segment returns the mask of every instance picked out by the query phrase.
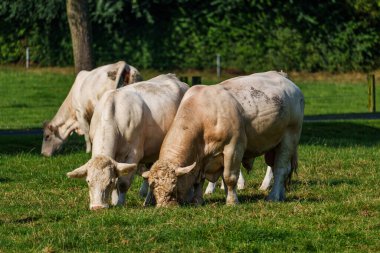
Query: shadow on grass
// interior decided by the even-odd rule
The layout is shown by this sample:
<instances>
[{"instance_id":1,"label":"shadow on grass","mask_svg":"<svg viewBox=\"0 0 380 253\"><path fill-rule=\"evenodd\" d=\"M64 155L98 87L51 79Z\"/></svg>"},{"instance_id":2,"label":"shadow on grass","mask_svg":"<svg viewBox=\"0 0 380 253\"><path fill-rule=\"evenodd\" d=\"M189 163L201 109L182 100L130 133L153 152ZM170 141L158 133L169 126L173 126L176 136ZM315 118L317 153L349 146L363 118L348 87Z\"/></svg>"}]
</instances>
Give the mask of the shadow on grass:
<instances>
[{"instance_id":1,"label":"shadow on grass","mask_svg":"<svg viewBox=\"0 0 380 253\"><path fill-rule=\"evenodd\" d=\"M367 123L360 122L356 123L357 122L331 121L329 122L307 122L303 124L303 129L300 143L304 145L320 145L334 147L346 147L358 145L363 146L374 146L380 144L380 125L378 122L376 127L372 126Z\"/></svg>"},{"instance_id":2,"label":"shadow on grass","mask_svg":"<svg viewBox=\"0 0 380 253\"><path fill-rule=\"evenodd\" d=\"M348 121L331 121L327 122L304 122L301 140L301 145L318 145L334 147L346 147L358 145L371 147L380 144L380 123L373 121L371 121L376 123L371 123L360 121L356 122ZM42 142L42 134L26 134L21 134L14 133L7 135L0 135L0 154L12 154L23 153L40 154ZM85 143L83 137L75 134L68 139L68 140L57 154L68 154L83 151L85 150Z\"/></svg>"},{"instance_id":3,"label":"shadow on grass","mask_svg":"<svg viewBox=\"0 0 380 253\"><path fill-rule=\"evenodd\" d=\"M23 218L14 220L13 222L16 223L23 224L28 223L32 223L37 221L42 217L40 216L31 216L29 217Z\"/></svg>"},{"instance_id":4,"label":"shadow on grass","mask_svg":"<svg viewBox=\"0 0 380 253\"><path fill-rule=\"evenodd\" d=\"M238 192L238 196L239 202L240 204L249 203L256 203L259 201L266 201L267 195L267 193L251 194L239 194ZM295 196L288 196L285 201L286 202L306 202L310 203L315 202L322 202L323 200L324 199L307 196L309 197ZM227 202L226 201L225 197L221 197L220 196L216 197L212 197L205 200L205 205L213 204L223 205Z\"/></svg>"},{"instance_id":5,"label":"shadow on grass","mask_svg":"<svg viewBox=\"0 0 380 253\"><path fill-rule=\"evenodd\" d=\"M11 178L5 177L0 177L0 183L7 183L13 181Z\"/></svg>"},{"instance_id":6,"label":"shadow on grass","mask_svg":"<svg viewBox=\"0 0 380 253\"><path fill-rule=\"evenodd\" d=\"M0 154L6 154L11 155L19 153L28 153L33 154L40 155L42 143L42 134L22 134L18 135L13 133L9 135L0 135ZM67 142L63 145L62 149L55 153L58 155L61 154L65 154L76 153L82 151L84 152L85 148L85 143L83 137L75 134L69 138Z\"/></svg>"}]
</instances>

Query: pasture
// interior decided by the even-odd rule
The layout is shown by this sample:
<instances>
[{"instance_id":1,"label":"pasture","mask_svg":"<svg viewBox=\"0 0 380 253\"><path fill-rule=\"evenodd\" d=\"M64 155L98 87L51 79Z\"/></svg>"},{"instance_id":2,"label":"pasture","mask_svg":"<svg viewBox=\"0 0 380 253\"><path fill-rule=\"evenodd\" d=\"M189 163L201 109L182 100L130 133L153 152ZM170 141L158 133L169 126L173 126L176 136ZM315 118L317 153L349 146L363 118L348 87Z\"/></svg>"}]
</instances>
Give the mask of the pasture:
<instances>
[{"instance_id":1,"label":"pasture","mask_svg":"<svg viewBox=\"0 0 380 253\"><path fill-rule=\"evenodd\" d=\"M238 193L240 205L233 207L225 206L224 192L218 189L216 193L205 198L206 204L200 207L189 206L159 209L142 207L143 200L137 195L141 178L137 176L127 197L127 206L94 212L88 211L88 188L84 181L68 179L66 173L86 162L90 156L84 152L84 139L74 135L59 154L51 158L45 158L40 155L42 135L0 135L0 252L81 252L85 251L98 252L274 252L292 251L311 252L315 251L330 252L380 252L380 246L380 163L378 158L380 150L380 120L360 120L311 123L305 123L299 149L299 172L294 178L285 203L272 203L264 201L267 193L257 190L265 173L265 166L262 158L257 159L250 175L243 171L246 177L246 188ZM13 129L40 128L43 121L53 116L66 95L75 77L71 72L52 69L23 71L11 68L0 68L0 130ZM306 100L306 115L334 113L366 112L367 93L365 80L350 78L341 81L333 79L308 79L298 75L294 81L303 90ZM218 82L208 73L203 73L204 83L210 84ZM144 79L148 78L157 72L143 72Z\"/></svg>"}]
</instances>

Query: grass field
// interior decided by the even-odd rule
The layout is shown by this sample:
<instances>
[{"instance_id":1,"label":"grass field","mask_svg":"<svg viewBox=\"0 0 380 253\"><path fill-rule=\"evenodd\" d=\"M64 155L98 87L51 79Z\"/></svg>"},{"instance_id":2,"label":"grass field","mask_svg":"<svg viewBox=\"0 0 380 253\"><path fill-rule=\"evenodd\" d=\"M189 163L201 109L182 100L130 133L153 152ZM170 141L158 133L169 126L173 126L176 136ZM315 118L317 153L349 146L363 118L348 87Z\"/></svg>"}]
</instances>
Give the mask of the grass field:
<instances>
[{"instance_id":1,"label":"grass field","mask_svg":"<svg viewBox=\"0 0 380 253\"><path fill-rule=\"evenodd\" d=\"M84 153L84 141L75 134L57 156L45 159L39 155L42 136L32 135L20 136L16 135L0 136L0 252L176 252L380 252L380 162L378 158L380 149L380 120L305 123L299 150L299 172L284 203L271 203L263 201L268 192L259 192L257 189L265 173L265 168L262 158L258 158L251 173L246 176L247 188L239 192L240 206L227 207L221 190L211 196L206 196L206 204L201 207L184 206L179 208L159 209L142 207L143 199L138 198L138 188L142 178L137 178L127 196L127 206L96 212L88 212L88 193L85 181L66 178L64 174L88 161L89 155ZM51 74L43 72L16 73L0 70L1 107L0 129L8 129L38 127L41 121L52 116L68 91L74 76L52 71ZM300 81L305 97L321 94L331 94L343 90L356 93L360 83L314 80ZM308 114L327 113L321 105L307 110ZM353 102L341 108L362 111L358 104ZM328 108L337 111L338 102ZM54 96L48 92L57 91Z\"/></svg>"},{"instance_id":2,"label":"grass field","mask_svg":"<svg viewBox=\"0 0 380 253\"><path fill-rule=\"evenodd\" d=\"M72 69L34 69L28 70L5 67L0 67L0 108L1 112L0 129L41 128L42 124L45 120L51 119L66 96L75 78ZM305 114L310 115L344 113L368 112L367 108L368 102L366 77L364 74L358 75L346 75L326 76L329 78L322 79L323 75L309 74L310 75L302 74L290 73L290 76L302 90L305 96L306 103ZM219 82L213 73L205 71L201 72L190 71L192 72L175 72L179 76L185 76L190 77L194 75L202 76L203 83L208 84L214 84ZM157 71L142 71L144 78L147 79L159 74ZM234 76L226 73L220 81ZM377 108L380 108L380 99L377 99ZM380 97L380 87L377 90L377 97Z\"/></svg>"}]
</instances>

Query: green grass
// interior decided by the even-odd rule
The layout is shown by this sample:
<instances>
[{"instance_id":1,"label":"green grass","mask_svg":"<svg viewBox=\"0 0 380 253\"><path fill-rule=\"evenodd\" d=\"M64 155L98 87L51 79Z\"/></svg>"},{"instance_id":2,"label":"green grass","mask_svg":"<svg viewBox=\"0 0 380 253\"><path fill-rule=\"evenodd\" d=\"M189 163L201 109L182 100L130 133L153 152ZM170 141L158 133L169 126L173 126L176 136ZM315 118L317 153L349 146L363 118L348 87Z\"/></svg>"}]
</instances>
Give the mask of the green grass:
<instances>
[{"instance_id":1,"label":"green grass","mask_svg":"<svg viewBox=\"0 0 380 253\"><path fill-rule=\"evenodd\" d=\"M53 117L66 96L75 78L74 74L70 69L66 70L35 69L27 71L19 68L0 67L0 129L41 128L42 124L45 120L49 120ZM306 99L305 115L368 112L367 106L368 102L366 80L365 78L350 81L346 79L342 81L332 80L314 80L301 77L295 77L295 82L302 90ZM202 83L209 84L215 84L222 80L232 77L233 75L226 73L220 81L216 78L214 73L206 71L201 72L197 71L178 72L174 71L179 76L187 76L191 81L191 76L202 76ZM142 71L144 78L148 79L161 73L150 70L148 71ZM379 99L380 96L380 88L377 88L377 95ZM377 108L380 108L380 99L377 100Z\"/></svg>"},{"instance_id":2,"label":"green grass","mask_svg":"<svg viewBox=\"0 0 380 253\"><path fill-rule=\"evenodd\" d=\"M262 158L257 159L254 170L246 176L247 188L239 192L241 204L235 207L224 206L224 195L221 190L207 199L203 207L184 207L168 209L142 208L143 200L138 197L138 189L141 178L136 179L127 197L127 207L97 212L88 212L88 196L85 181L68 179L64 174L89 160L89 155L83 152L83 141L79 138L73 138L59 155L52 158L44 158L39 155L40 136L0 136L0 149L0 252L29 251L61 252L65 251L128 252L171 252L175 251L194 252L261 252L294 251L309 252L313 251L332 252L378 252L380 248L380 201L378 188L380 176L378 155L380 147L380 121L344 121L321 123L305 123L300 148L300 168L285 203L270 203L263 201L267 194L257 191L265 169Z\"/></svg>"},{"instance_id":3,"label":"green grass","mask_svg":"<svg viewBox=\"0 0 380 253\"><path fill-rule=\"evenodd\" d=\"M219 190L212 196L206 196L206 204L201 207L186 206L178 208L160 209L142 207L143 200L137 196L141 178L137 177L128 195L126 206L92 213L88 209L88 189L84 181L65 178L65 174L89 160L89 155L84 153L84 138L74 135L58 155L51 158L40 157L41 135L20 136L16 135L6 136L0 135L0 252L180 252L380 252L380 196L379 192L380 176L380 120L366 121L348 121L305 123L299 149L299 171L284 203L271 203L263 201L268 193L257 191L265 172L265 166L261 157L256 160L253 171L249 174L245 173L247 188L239 192L240 206L226 207L223 191ZM0 114L0 129L39 127L42 120L52 117L68 91L74 78L72 74L0 70ZM358 94L365 84L306 81L297 82L303 90L309 107L306 112L310 114L330 113L330 109L353 112L362 110L353 102L346 104L332 100L332 105L324 110L321 102L310 100L311 96L335 94L339 91ZM48 91L56 90L54 97ZM38 91L42 87L47 91Z\"/></svg>"}]
</instances>

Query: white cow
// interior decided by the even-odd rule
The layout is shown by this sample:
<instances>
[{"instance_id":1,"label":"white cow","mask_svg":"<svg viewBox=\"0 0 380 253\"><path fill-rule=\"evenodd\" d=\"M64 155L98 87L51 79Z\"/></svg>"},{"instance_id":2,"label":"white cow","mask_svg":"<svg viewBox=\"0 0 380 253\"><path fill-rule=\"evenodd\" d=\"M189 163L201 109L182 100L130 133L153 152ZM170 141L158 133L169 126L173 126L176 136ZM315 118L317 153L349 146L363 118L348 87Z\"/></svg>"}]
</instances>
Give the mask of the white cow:
<instances>
[{"instance_id":1,"label":"white cow","mask_svg":"<svg viewBox=\"0 0 380 253\"><path fill-rule=\"evenodd\" d=\"M273 201L281 201L285 199L285 187L293 171L297 166L297 149L302 127L304 106L304 96L298 87L281 73L271 71L226 80L218 85L210 86L201 85L190 88L183 99L171 127L166 136L162 145L159 158L153 165L149 171L143 173L143 177L148 179L158 206L176 205L188 201L188 194L194 186L193 203L203 203L202 188L205 179L214 183L222 174L227 188L226 204L231 205L238 203L236 188L241 162L246 169L251 169L255 157L265 154L266 163L273 168L274 183L267 199Z\"/></svg>"},{"instance_id":2,"label":"white cow","mask_svg":"<svg viewBox=\"0 0 380 253\"><path fill-rule=\"evenodd\" d=\"M89 126L95 106L99 100L106 91L111 90L142 80L140 74L135 67L126 64L123 60L119 62L99 67L91 71L83 71L79 72L73 85L63 103L54 117L50 122L44 123L44 127L43 140L41 152L44 156L50 156L61 147L64 142L74 130L80 135L84 134L86 142L86 152L91 152L91 143L89 139Z\"/></svg>"},{"instance_id":3,"label":"white cow","mask_svg":"<svg viewBox=\"0 0 380 253\"><path fill-rule=\"evenodd\" d=\"M180 82L172 73L156 77L147 81L137 83L112 91L106 92L96 107L90 128L90 137L93 143L92 152L92 158L84 165L66 174L71 178L86 178L89 186L90 202L90 209L94 210L109 207L110 203L122 205L125 200L125 195L131 184L133 177L137 170L137 165L151 163L157 160L162 142L173 120L181 100L188 88L187 84ZM115 190L117 178L118 200Z\"/></svg>"}]
</instances>

